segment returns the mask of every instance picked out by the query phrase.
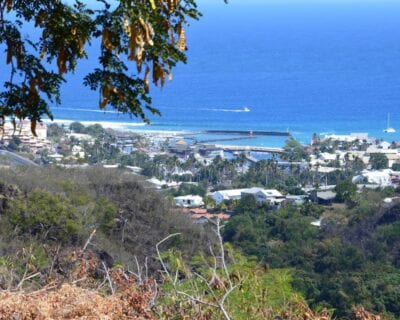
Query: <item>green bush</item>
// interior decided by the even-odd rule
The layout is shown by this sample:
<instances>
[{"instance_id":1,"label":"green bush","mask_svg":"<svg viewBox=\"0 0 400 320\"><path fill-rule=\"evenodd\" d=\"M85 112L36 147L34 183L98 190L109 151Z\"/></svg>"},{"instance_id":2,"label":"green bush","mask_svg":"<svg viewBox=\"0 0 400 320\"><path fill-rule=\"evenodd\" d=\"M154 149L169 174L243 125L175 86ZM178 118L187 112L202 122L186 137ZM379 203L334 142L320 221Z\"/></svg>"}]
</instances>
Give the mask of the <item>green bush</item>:
<instances>
[{"instance_id":1,"label":"green bush","mask_svg":"<svg viewBox=\"0 0 400 320\"><path fill-rule=\"evenodd\" d=\"M70 204L69 200L61 196L43 190L35 189L26 196L20 195L16 199L9 203L6 213L12 225L18 228L23 232L37 236L43 240L55 240L64 242L75 241L81 226L78 221L76 208Z\"/></svg>"}]
</instances>

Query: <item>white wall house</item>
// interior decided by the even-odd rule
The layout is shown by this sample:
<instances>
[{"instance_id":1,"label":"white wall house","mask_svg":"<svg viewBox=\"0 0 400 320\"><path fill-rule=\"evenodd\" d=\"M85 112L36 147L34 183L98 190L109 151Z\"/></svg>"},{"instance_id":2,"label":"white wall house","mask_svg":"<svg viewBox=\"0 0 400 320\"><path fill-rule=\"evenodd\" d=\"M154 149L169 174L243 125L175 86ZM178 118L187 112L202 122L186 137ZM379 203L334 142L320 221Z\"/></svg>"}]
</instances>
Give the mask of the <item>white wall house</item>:
<instances>
[{"instance_id":1,"label":"white wall house","mask_svg":"<svg viewBox=\"0 0 400 320\"><path fill-rule=\"evenodd\" d=\"M228 190L224 190L216 191L210 195L215 200L216 204L220 204L221 203L225 200L240 200L243 191L248 190L246 189L232 189Z\"/></svg>"},{"instance_id":2,"label":"white wall house","mask_svg":"<svg viewBox=\"0 0 400 320\"><path fill-rule=\"evenodd\" d=\"M188 195L184 196L174 197L176 205L180 207L196 207L204 205L203 199L201 196L193 195Z\"/></svg>"},{"instance_id":3,"label":"white wall house","mask_svg":"<svg viewBox=\"0 0 400 320\"><path fill-rule=\"evenodd\" d=\"M250 195L254 196L257 202L275 202L275 200L284 199L284 196L278 191L274 189L265 189L254 187L253 188L237 189L225 190L217 191L211 194L211 197L215 200L216 204L219 204L225 200L239 200L245 195Z\"/></svg>"},{"instance_id":4,"label":"white wall house","mask_svg":"<svg viewBox=\"0 0 400 320\"><path fill-rule=\"evenodd\" d=\"M359 175L352 178L352 182L355 184L361 184L365 183L377 185L382 186L389 186L392 184L391 177L393 171L389 169L383 169L385 170L377 171L371 171L365 170Z\"/></svg>"},{"instance_id":5,"label":"white wall house","mask_svg":"<svg viewBox=\"0 0 400 320\"><path fill-rule=\"evenodd\" d=\"M257 202L262 203L268 202L275 203L282 199L286 199L285 198L278 190L272 189L264 189L255 187L255 188L246 189L246 190L242 192L242 195L252 195L255 199Z\"/></svg>"}]
</instances>

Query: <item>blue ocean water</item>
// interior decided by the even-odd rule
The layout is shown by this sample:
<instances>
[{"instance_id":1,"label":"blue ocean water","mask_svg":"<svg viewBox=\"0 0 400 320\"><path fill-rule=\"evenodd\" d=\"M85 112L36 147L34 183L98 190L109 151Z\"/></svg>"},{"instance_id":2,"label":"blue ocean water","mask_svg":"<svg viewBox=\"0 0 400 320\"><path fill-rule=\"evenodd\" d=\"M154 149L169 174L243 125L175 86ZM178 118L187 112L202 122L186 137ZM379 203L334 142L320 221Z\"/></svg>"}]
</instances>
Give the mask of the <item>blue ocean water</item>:
<instances>
[{"instance_id":1,"label":"blue ocean water","mask_svg":"<svg viewBox=\"0 0 400 320\"><path fill-rule=\"evenodd\" d=\"M231 0L229 5L225 5L222 0L199 0L204 16L199 22L193 22L187 31L188 43L188 64L177 67L173 74L174 79L162 89L153 88L154 106L160 109L162 117L151 117L152 125L143 127L132 126L127 122L141 122L123 115L98 110L98 94L85 89L80 80L89 69L95 67L97 61L93 59L82 64L64 87L61 106L53 108L54 118L85 121L122 122L121 126L132 129L185 131L209 129L283 131L289 130L299 141L308 142L313 133L338 133L367 132L372 136L392 141L400 138L400 1L349 1L267 0ZM238 141L233 144L278 145L283 139L265 138ZM391 118L391 126L398 130L396 134L389 135L382 132L385 127L388 112ZM248 107L251 112L244 112L244 107Z\"/></svg>"}]
</instances>

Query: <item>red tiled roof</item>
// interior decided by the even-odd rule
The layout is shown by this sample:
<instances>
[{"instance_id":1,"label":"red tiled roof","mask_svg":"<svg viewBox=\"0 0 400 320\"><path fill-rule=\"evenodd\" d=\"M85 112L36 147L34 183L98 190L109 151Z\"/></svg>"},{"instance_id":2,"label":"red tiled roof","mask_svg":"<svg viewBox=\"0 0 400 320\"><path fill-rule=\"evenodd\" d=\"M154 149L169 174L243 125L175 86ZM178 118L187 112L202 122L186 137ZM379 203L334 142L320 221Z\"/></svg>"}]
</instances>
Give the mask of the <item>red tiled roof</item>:
<instances>
[{"instance_id":1,"label":"red tiled roof","mask_svg":"<svg viewBox=\"0 0 400 320\"><path fill-rule=\"evenodd\" d=\"M221 220L226 220L230 218L230 215L222 213L216 214L205 213L203 214L193 214L190 216L194 219L206 218L211 220L212 219L217 219L217 218Z\"/></svg>"},{"instance_id":2,"label":"red tiled roof","mask_svg":"<svg viewBox=\"0 0 400 320\"><path fill-rule=\"evenodd\" d=\"M194 214L205 214L209 213L207 211L207 209L201 208L192 208L194 209L190 209L189 212L189 213Z\"/></svg>"}]
</instances>

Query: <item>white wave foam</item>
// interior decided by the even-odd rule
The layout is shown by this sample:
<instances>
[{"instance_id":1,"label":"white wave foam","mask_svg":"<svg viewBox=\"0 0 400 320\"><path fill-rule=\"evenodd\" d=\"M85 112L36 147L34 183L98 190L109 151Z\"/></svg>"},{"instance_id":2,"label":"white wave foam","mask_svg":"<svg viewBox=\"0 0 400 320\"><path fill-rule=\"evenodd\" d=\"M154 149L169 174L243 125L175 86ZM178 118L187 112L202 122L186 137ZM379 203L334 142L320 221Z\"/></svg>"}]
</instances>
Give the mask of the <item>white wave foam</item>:
<instances>
[{"instance_id":1,"label":"white wave foam","mask_svg":"<svg viewBox=\"0 0 400 320\"><path fill-rule=\"evenodd\" d=\"M64 107L59 109L60 110L76 111L81 112L88 112L105 113L118 114L122 114L121 112L108 110L91 109L75 108L67 108Z\"/></svg>"},{"instance_id":2,"label":"white wave foam","mask_svg":"<svg viewBox=\"0 0 400 320\"><path fill-rule=\"evenodd\" d=\"M146 123L128 122L121 122L99 121L83 121L64 119L54 119L56 120L52 121L49 119L44 119L45 124L46 123L56 123L61 124L68 125L74 122L79 122L86 126L97 124L100 124L102 127L111 129L122 130L127 130L131 129L131 130L137 127L142 127L147 125Z\"/></svg>"}]
</instances>

